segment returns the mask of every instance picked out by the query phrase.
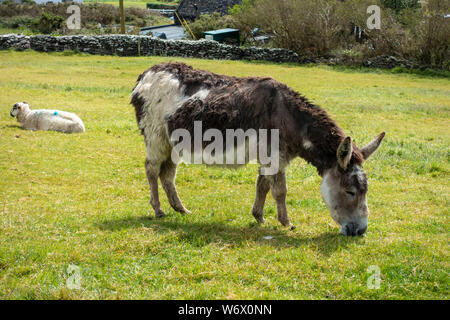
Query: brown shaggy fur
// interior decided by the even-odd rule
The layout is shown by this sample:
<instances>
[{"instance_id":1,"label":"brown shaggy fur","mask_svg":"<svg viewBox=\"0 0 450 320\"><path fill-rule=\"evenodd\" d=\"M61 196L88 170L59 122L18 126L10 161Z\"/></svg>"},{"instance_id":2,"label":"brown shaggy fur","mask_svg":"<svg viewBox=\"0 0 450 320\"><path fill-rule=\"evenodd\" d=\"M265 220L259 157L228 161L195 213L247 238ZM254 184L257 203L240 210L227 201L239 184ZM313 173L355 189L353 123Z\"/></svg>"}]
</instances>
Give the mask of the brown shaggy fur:
<instances>
[{"instance_id":1,"label":"brown shaggy fur","mask_svg":"<svg viewBox=\"0 0 450 320\"><path fill-rule=\"evenodd\" d=\"M366 196L368 188L367 177L361 167L362 162L370 156L379 146L384 136L383 132L360 150L343 132L324 110L310 102L304 97L287 86L269 77L255 77L241 78L219 75L206 71L196 70L182 63L165 63L154 66L139 76L137 85L133 91L131 102L135 106L136 118L144 136L147 148L146 171L151 193L151 204L157 217L164 216L158 194L158 178L161 182L164 190L173 209L182 213L188 213L178 196L175 185L175 180L177 164L172 161L170 154L173 145L169 140L176 129L187 129L195 139L194 125L195 121L201 121L202 130L215 129L222 131L223 136L227 136L227 129L242 130L246 131L252 129L251 133L263 134L260 129L266 129L270 140L271 129L278 129L279 137L279 171L267 176L261 171L257 179L255 200L252 210L252 214L258 222L264 222L263 211L265 199L269 189L277 204L278 219L282 225L293 227L289 220L286 204L286 195L287 191L285 169L289 162L298 156L315 166L323 178L321 190L322 196L330 210L332 218L341 225L341 233L347 235L362 235L367 229L369 212L366 200ZM267 142L267 146L271 145L271 140ZM204 146L209 143L203 140ZM144 78L148 72L150 77Z\"/></svg>"}]
</instances>

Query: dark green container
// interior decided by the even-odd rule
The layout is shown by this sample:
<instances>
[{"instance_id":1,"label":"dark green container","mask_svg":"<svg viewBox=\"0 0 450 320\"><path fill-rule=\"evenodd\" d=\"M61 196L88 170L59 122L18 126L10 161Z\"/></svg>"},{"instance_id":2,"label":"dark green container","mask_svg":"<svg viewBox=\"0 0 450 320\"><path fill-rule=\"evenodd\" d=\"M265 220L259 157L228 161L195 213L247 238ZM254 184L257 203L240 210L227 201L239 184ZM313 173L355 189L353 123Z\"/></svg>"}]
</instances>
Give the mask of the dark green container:
<instances>
[{"instance_id":1,"label":"dark green container","mask_svg":"<svg viewBox=\"0 0 450 320\"><path fill-rule=\"evenodd\" d=\"M149 9L169 10L174 10L178 7L176 5L162 4L157 3L153 3L149 2L151 3L146 3L146 8Z\"/></svg>"},{"instance_id":2,"label":"dark green container","mask_svg":"<svg viewBox=\"0 0 450 320\"><path fill-rule=\"evenodd\" d=\"M207 31L203 33L205 39L212 40L222 43L237 44L239 44L240 40L239 30L237 29L225 28L227 29L221 29L217 30Z\"/></svg>"}]
</instances>

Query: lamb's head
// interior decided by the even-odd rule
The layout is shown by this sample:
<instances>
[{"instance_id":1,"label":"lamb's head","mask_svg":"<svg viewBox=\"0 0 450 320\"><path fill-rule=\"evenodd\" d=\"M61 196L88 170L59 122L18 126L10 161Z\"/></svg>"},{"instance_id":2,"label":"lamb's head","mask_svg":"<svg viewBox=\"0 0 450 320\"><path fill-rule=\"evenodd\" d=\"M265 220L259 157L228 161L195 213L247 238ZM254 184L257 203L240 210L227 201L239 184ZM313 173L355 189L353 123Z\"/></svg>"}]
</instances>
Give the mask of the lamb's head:
<instances>
[{"instance_id":1,"label":"lamb's head","mask_svg":"<svg viewBox=\"0 0 450 320\"><path fill-rule=\"evenodd\" d=\"M19 103L15 103L10 113L11 117L15 117L21 112L29 110L30 107L28 103L26 102L17 102Z\"/></svg>"}]
</instances>

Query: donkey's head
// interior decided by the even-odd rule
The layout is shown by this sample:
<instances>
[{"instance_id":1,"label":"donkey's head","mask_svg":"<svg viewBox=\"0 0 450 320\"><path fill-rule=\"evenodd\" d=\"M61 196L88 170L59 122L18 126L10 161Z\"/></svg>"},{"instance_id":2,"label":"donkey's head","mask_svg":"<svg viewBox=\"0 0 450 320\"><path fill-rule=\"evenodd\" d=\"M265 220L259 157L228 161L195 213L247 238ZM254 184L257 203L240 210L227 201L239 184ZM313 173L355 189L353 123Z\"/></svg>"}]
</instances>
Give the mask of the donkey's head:
<instances>
[{"instance_id":1,"label":"donkey's head","mask_svg":"<svg viewBox=\"0 0 450 320\"><path fill-rule=\"evenodd\" d=\"M337 162L335 166L324 171L321 189L322 196L330 211L332 218L342 226L340 231L343 235L350 236L361 235L367 230L369 211L367 204L366 197L368 186L367 176L359 164L352 160L353 149L352 142L350 137L346 137L340 144L337 150ZM363 160L367 160L369 157L379 146L384 137L384 131L366 146L360 150Z\"/></svg>"},{"instance_id":2,"label":"donkey's head","mask_svg":"<svg viewBox=\"0 0 450 320\"><path fill-rule=\"evenodd\" d=\"M29 104L26 102L18 102L17 104L16 102L11 110L10 115L11 117L15 117L21 112L29 109Z\"/></svg>"}]
</instances>

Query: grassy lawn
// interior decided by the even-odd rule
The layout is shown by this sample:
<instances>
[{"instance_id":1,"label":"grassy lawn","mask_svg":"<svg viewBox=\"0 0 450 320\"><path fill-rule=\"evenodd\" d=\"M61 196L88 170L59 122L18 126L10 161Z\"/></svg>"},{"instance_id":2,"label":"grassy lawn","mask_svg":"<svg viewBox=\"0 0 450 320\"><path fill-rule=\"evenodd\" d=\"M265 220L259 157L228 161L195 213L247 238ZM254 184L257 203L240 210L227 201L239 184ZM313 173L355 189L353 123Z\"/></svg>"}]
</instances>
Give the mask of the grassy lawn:
<instances>
[{"instance_id":1,"label":"grassy lawn","mask_svg":"<svg viewBox=\"0 0 450 320\"><path fill-rule=\"evenodd\" d=\"M130 58L1 51L0 56L0 265L0 299L95 299L162 299L256 299L337 299L400 299L415 298L448 299L449 295L450 79L364 70L337 69L329 67L155 57ZM169 216L154 220L149 203L149 194L144 169L145 145L137 127L129 96L138 75L155 63L178 60L218 73L239 76L270 76L289 85L329 111L345 131L361 146L383 130L387 133L384 144L365 165L370 183L368 199L371 212L368 231L364 237L343 237L330 217L319 193L320 179L313 167L297 158L287 170L289 192L287 201L291 220L298 228L293 231L286 230L277 222L275 203L269 194L265 210L266 224L258 227L250 213L255 191L256 164L236 171L192 165L180 165L177 178L178 192L192 215L182 216L171 209L164 194L161 198L162 208ZM85 121L87 133L68 135L52 132L34 132L22 130L8 114L16 101L28 101L32 108L55 108L75 112ZM368 289L367 282L372 274L366 270L371 266L379 266L382 284L379 289ZM82 286L78 289L69 289L66 281L72 279L69 265L80 267Z\"/></svg>"}]
</instances>

